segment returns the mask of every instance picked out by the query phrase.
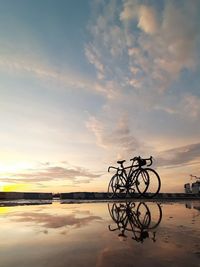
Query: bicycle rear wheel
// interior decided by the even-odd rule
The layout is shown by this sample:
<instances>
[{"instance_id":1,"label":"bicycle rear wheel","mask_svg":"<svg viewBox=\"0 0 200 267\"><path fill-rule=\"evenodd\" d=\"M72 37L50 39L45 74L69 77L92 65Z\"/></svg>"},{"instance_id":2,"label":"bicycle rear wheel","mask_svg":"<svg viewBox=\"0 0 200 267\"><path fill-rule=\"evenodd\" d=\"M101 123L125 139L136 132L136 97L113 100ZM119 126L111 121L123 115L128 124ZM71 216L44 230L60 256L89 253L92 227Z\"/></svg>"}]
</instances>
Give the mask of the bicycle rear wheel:
<instances>
[{"instance_id":1,"label":"bicycle rear wheel","mask_svg":"<svg viewBox=\"0 0 200 267\"><path fill-rule=\"evenodd\" d=\"M118 223L120 217L118 203L108 203L108 207L109 213L111 217L115 223Z\"/></svg>"},{"instance_id":2,"label":"bicycle rear wheel","mask_svg":"<svg viewBox=\"0 0 200 267\"><path fill-rule=\"evenodd\" d=\"M126 179L124 177L117 174L115 174L111 179L108 186L108 197L111 198L117 197L118 198L122 198L126 196Z\"/></svg>"},{"instance_id":3,"label":"bicycle rear wheel","mask_svg":"<svg viewBox=\"0 0 200 267\"><path fill-rule=\"evenodd\" d=\"M124 203L120 203L114 202L116 203L112 203L112 206L109 211L112 218L116 223L119 223L124 221L127 215L126 212L126 204Z\"/></svg>"},{"instance_id":4,"label":"bicycle rear wheel","mask_svg":"<svg viewBox=\"0 0 200 267\"><path fill-rule=\"evenodd\" d=\"M113 189L113 180L116 175L114 175L111 179L108 186L107 197L109 198L113 198L114 194Z\"/></svg>"},{"instance_id":5,"label":"bicycle rear wheel","mask_svg":"<svg viewBox=\"0 0 200 267\"><path fill-rule=\"evenodd\" d=\"M147 172L149 180L149 184L147 190L145 192L145 197L149 198L153 198L154 197L159 193L161 186L161 181L159 176L157 172L154 170L150 168L145 168L146 173Z\"/></svg>"}]
</instances>

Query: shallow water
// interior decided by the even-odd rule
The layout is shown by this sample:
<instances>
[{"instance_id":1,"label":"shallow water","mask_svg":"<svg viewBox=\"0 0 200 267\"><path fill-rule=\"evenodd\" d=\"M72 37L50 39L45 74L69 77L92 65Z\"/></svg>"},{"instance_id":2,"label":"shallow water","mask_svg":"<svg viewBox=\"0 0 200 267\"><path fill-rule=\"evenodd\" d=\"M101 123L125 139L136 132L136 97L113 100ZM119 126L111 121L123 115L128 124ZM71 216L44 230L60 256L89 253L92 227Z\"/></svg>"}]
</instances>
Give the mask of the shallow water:
<instances>
[{"instance_id":1,"label":"shallow water","mask_svg":"<svg viewBox=\"0 0 200 267\"><path fill-rule=\"evenodd\" d=\"M0 207L0 223L1 227L0 240L0 267L7 267L15 266L26 267L36 267L44 266L53 267L106 266L164 266L200 266L200 201L190 201L188 202L167 202L159 204L155 202L115 203L92 203L62 204L55 202L45 205L11 206Z\"/></svg>"}]
</instances>

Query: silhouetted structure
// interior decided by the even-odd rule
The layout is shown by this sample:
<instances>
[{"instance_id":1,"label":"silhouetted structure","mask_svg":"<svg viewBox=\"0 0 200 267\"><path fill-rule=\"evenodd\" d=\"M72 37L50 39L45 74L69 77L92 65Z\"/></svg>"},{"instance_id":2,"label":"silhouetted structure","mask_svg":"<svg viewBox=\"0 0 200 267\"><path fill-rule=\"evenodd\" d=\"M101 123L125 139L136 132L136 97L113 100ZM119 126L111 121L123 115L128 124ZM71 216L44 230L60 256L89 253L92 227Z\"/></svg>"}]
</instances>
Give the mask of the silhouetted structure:
<instances>
[{"instance_id":1,"label":"silhouetted structure","mask_svg":"<svg viewBox=\"0 0 200 267\"><path fill-rule=\"evenodd\" d=\"M47 200L52 199L52 193L45 193L29 192L0 192L0 200L16 200L23 199L44 200L42 199Z\"/></svg>"},{"instance_id":2,"label":"silhouetted structure","mask_svg":"<svg viewBox=\"0 0 200 267\"><path fill-rule=\"evenodd\" d=\"M193 193L191 194L200 194L200 177L198 177L194 175L190 174L192 175L190 175L191 179L194 178L196 179L196 182L195 182L190 185L190 183L188 183L184 185L185 193L189 194Z\"/></svg>"}]
</instances>

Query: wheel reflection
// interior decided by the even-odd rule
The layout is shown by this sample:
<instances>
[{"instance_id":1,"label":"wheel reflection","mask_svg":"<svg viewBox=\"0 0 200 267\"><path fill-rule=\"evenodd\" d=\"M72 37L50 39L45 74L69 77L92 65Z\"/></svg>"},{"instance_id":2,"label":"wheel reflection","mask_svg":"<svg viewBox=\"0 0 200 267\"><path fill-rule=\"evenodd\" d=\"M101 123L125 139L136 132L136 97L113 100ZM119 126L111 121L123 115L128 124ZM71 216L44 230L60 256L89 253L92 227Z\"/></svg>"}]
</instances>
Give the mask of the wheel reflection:
<instances>
[{"instance_id":1,"label":"wheel reflection","mask_svg":"<svg viewBox=\"0 0 200 267\"><path fill-rule=\"evenodd\" d=\"M123 202L121 203L116 202L112 203L108 203L108 207L109 213L114 223L113 225L109 225L108 228L111 231L117 231L119 236L125 239L127 238L127 233L130 232L132 236L135 241L143 243L145 239L150 238L154 242L156 242L156 230L161 222L162 218L162 209L160 203L150 202Z\"/></svg>"}]
</instances>

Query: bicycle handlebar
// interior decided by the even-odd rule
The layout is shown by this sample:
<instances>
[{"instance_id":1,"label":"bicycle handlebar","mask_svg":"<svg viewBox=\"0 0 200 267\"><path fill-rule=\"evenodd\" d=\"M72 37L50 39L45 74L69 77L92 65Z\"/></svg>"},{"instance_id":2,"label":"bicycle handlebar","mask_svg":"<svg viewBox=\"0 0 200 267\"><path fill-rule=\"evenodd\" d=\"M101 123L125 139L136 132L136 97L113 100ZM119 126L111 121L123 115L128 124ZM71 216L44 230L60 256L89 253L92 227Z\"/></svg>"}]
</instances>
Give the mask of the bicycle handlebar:
<instances>
[{"instance_id":1,"label":"bicycle handlebar","mask_svg":"<svg viewBox=\"0 0 200 267\"><path fill-rule=\"evenodd\" d=\"M148 167L152 165L153 163L153 157L151 155L149 159L145 159L150 161L150 163L146 165L148 166Z\"/></svg>"}]
</instances>

